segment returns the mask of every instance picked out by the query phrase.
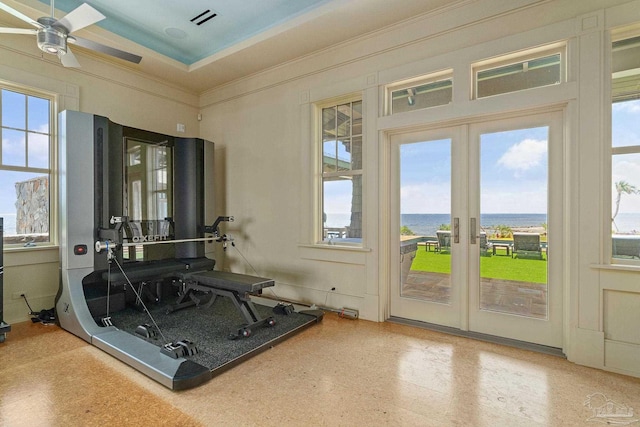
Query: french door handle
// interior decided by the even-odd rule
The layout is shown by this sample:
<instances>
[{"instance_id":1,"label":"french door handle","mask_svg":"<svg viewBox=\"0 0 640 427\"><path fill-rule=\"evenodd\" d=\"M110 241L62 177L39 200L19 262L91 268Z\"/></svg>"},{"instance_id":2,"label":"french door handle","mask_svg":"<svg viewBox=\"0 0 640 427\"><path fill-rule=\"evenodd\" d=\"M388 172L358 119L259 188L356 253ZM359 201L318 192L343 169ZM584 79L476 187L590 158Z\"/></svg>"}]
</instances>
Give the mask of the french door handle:
<instances>
[{"instance_id":1,"label":"french door handle","mask_svg":"<svg viewBox=\"0 0 640 427\"><path fill-rule=\"evenodd\" d=\"M470 219L470 244L476 244L477 235L476 234L476 228L477 222L475 217L471 218Z\"/></svg>"},{"instance_id":2,"label":"french door handle","mask_svg":"<svg viewBox=\"0 0 640 427\"><path fill-rule=\"evenodd\" d=\"M456 216L453 220L453 227L454 239L454 243L459 243L460 238L459 237L459 218L457 217Z\"/></svg>"}]
</instances>

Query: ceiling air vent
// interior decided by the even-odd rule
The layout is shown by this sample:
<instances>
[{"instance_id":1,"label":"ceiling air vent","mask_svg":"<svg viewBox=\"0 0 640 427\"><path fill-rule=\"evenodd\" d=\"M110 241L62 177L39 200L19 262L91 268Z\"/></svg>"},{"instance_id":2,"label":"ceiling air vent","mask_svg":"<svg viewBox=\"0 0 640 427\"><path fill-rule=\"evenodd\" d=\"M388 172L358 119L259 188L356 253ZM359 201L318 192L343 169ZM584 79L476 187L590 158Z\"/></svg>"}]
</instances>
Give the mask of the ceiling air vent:
<instances>
[{"instance_id":1,"label":"ceiling air vent","mask_svg":"<svg viewBox=\"0 0 640 427\"><path fill-rule=\"evenodd\" d=\"M194 23L199 26L205 23L213 18L217 16L217 14L216 13L211 11L212 10L207 10L199 14L190 20L193 24Z\"/></svg>"}]
</instances>

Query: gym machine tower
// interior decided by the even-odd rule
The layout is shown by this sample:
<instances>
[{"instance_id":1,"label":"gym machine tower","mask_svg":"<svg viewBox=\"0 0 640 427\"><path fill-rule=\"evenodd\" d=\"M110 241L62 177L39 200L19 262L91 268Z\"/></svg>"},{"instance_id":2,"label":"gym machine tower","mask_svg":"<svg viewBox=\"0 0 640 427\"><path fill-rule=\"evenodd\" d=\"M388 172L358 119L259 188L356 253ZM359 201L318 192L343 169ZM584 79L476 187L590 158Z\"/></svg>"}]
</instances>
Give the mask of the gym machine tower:
<instances>
[{"instance_id":1,"label":"gym machine tower","mask_svg":"<svg viewBox=\"0 0 640 427\"><path fill-rule=\"evenodd\" d=\"M61 327L126 363L171 389L183 389L195 386L211 378L209 369L183 357L168 357L160 352L158 347L135 336L111 326L104 315L117 304L124 304L124 292L112 294L110 260L104 250L94 251L97 242L126 242L130 247L121 246L112 254L124 268L120 278L140 280L151 274L158 275L182 274L187 271L213 271L214 261L205 257L205 224L213 223L214 218L207 218L206 212L213 212L213 143L195 138L178 138L118 125L103 117L72 111L65 111L59 114L59 183L61 282L55 307ZM182 243L134 246L130 243L154 241L175 240Z\"/></svg>"}]
</instances>

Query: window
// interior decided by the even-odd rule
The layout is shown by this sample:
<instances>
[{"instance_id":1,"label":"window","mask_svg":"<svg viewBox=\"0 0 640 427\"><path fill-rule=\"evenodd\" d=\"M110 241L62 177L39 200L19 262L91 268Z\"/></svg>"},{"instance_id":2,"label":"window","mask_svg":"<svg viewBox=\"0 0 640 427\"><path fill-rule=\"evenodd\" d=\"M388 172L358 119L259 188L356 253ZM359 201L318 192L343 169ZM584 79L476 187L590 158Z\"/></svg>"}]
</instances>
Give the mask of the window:
<instances>
[{"instance_id":1,"label":"window","mask_svg":"<svg viewBox=\"0 0 640 427\"><path fill-rule=\"evenodd\" d=\"M417 80L415 79L390 85L386 87L387 93L389 115L392 114L421 109L448 104L452 102L453 88L453 80L451 74L451 70L447 72L426 76Z\"/></svg>"},{"instance_id":2,"label":"window","mask_svg":"<svg viewBox=\"0 0 640 427\"><path fill-rule=\"evenodd\" d=\"M323 242L331 244L362 244L362 178L363 172L362 103L361 99L335 105L329 106L321 109L321 119L322 127L321 131L322 151L321 156L322 184L322 225L321 234Z\"/></svg>"},{"instance_id":3,"label":"window","mask_svg":"<svg viewBox=\"0 0 640 427\"><path fill-rule=\"evenodd\" d=\"M515 58L510 56L504 59L493 60L489 63L478 64L474 67L475 87L475 98L480 98L551 85L560 84L564 79L564 49L556 48L550 51L533 53Z\"/></svg>"},{"instance_id":4,"label":"window","mask_svg":"<svg viewBox=\"0 0 640 427\"><path fill-rule=\"evenodd\" d=\"M640 261L640 125L640 36L614 42L612 48L613 53L612 58L612 160L612 222L612 258L619 263Z\"/></svg>"},{"instance_id":5,"label":"window","mask_svg":"<svg viewBox=\"0 0 640 427\"><path fill-rule=\"evenodd\" d=\"M0 86L0 103L1 107L0 124L2 136L0 152L0 215L4 220L4 245L34 246L40 243L50 242L50 167L52 136L52 98L45 95L30 93L10 87Z\"/></svg>"}]
</instances>

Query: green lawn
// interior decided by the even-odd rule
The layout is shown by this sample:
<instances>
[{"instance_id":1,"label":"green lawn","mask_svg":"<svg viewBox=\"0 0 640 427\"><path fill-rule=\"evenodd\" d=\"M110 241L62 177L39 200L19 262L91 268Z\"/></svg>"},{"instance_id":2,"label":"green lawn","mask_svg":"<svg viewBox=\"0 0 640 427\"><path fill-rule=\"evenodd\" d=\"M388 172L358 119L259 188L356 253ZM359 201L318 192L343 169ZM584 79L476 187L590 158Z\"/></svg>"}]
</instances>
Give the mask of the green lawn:
<instances>
[{"instance_id":1,"label":"green lawn","mask_svg":"<svg viewBox=\"0 0 640 427\"><path fill-rule=\"evenodd\" d=\"M543 260L536 258L513 258L501 254L493 256L482 256L480 259L481 276L485 278L492 278L510 280L534 283L546 283L547 271L546 253ZM419 247L411 268L413 270L443 273L450 273L450 267L451 255L448 253L430 252L425 251L423 247ZM498 248L498 253L505 253Z\"/></svg>"}]
</instances>

